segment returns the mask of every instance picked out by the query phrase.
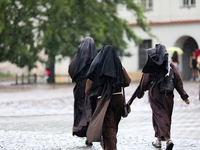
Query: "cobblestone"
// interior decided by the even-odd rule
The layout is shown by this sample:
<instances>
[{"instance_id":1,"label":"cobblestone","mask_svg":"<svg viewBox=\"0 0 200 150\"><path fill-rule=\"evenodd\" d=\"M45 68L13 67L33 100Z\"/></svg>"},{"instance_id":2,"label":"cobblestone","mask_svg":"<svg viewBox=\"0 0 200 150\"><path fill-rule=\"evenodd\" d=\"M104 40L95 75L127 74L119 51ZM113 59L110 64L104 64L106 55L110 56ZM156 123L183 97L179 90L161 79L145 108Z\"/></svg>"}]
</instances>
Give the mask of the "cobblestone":
<instances>
[{"instance_id":1,"label":"cobblestone","mask_svg":"<svg viewBox=\"0 0 200 150\"><path fill-rule=\"evenodd\" d=\"M94 143L92 147L85 146L85 138L80 138L72 135L73 113L73 96L72 92L73 86L69 85L53 86L55 87L42 85L43 89L40 86L34 87L24 90L17 89L16 91L7 87L6 92L0 92L0 149L5 150L90 150L101 150L99 143ZM175 145L173 150L200 150L200 103L198 95L199 84L195 82L185 82L184 86L190 97L191 104L188 106L182 101L175 91L175 103L172 120L172 128L171 137ZM151 110L149 106L147 94L146 93L143 99L136 99L131 106L132 111L127 118L123 118L119 125L118 140L118 150L152 150L156 149L150 143L155 140L151 119ZM126 90L126 97L129 98L139 83L132 83ZM165 150L165 142L162 142L163 147L159 150Z\"/></svg>"}]
</instances>

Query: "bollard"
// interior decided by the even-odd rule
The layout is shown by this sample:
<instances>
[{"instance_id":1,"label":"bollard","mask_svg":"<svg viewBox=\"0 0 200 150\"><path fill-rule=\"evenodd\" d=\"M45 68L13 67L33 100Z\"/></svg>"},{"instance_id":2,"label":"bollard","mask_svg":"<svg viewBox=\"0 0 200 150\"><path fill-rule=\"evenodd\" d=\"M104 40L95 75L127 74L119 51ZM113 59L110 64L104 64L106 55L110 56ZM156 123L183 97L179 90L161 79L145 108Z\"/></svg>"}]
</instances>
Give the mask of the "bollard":
<instances>
[{"instance_id":1,"label":"bollard","mask_svg":"<svg viewBox=\"0 0 200 150\"><path fill-rule=\"evenodd\" d=\"M16 85L18 85L18 75L16 73Z\"/></svg>"},{"instance_id":2,"label":"bollard","mask_svg":"<svg viewBox=\"0 0 200 150\"><path fill-rule=\"evenodd\" d=\"M34 83L37 83L37 76L38 75L34 74Z\"/></svg>"},{"instance_id":3,"label":"bollard","mask_svg":"<svg viewBox=\"0 0 200 150\"><path fill-rule=\"evenodd\" d=\"M30 84L30 74L28 74L28 84Z\"/></svg>"},{"instance_id":4,"label":"bollard","mask_svg":"<svg viewBox=\"0 0 200 150\"><path fill-rule=\"evenodd\" d=\"M22 84L24 84L24 74L22 74Z\"/></svg>"}]
</instances>

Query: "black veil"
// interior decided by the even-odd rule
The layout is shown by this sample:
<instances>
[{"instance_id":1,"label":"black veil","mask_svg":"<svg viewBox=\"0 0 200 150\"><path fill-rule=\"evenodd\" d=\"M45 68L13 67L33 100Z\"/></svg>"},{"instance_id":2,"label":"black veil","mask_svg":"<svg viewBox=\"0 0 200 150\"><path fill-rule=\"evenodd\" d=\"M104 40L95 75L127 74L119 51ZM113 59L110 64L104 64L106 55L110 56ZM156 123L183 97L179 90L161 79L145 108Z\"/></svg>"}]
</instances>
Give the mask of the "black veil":
<instances>
[{"instance_id":1,"label":"black veil","mask_svg":"<svg viewBox=\"0 0 200 150\"><path fill-rule=\"evenodd\" d=\"M145 49L146 53L148 54L148 58L147 62L144 67L142 71L144 73L154 73L158 71L162 68L163 69L165 74L169 72L169 68L168 53L164 45L158 44L157 43L155 48Z\"/></svg>"},{"instance_id":2,"label":"black veil","mask_svg":"<svg viewBox=\"0 0 200 150\"><path fill-rule=\"evenodd\" d=\"M147 62L144 67L142 71L144 73L151 73L155 74L155 77L153 81L153 85L151 85L157 89L159 89L159 85L164 79L166 75L169 75L170 67L170 61L168 61L168 53L164 45L156 44L156 46L155 48L145 49L146 53L148 54L148 58Z\"/></svg>"},{"instance_id":3,"label":"black veil","mask_svg":"<svg viewBox=\"0 0 200 150\"><path fill-rule=\"evenodd\" d=\"M105 98L109 99L114 91L115 91L116 85L124 86L124 78L122 66L121 62L113 47L109 45L105 45L97 55L93 61L87 74L87 77L93 82L90 92L91 90L91 96L100 96L102 92L103 88L105 84L107 85L106 90L107 97Z\"/></svg>"},{"instance_id":4,"label":"black veil","mask_svg":"<svg viewBox=\"0 0 200 150\"><path fill-rule=\"evenodd\" d=\"M87 38L84 38L78 48L77 54L74 57L71 62L69 66L69 70L68 71L71 77L73 82L75 82L83 79L86 78L86 74L92 61L95 57L97 53L96 47L93 38L89 37L85 37Z\"/></svg>"}]
</instances>

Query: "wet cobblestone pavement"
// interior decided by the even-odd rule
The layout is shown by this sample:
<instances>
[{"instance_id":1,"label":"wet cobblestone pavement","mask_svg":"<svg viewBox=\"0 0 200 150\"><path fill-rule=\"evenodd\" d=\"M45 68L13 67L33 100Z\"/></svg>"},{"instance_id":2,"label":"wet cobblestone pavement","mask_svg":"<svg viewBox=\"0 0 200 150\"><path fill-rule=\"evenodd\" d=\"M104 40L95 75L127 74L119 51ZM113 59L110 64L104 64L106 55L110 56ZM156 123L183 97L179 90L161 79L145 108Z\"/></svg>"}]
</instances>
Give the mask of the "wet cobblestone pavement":
<instances>
[{"instance_id":1,"label":"wet cobblestone pavement","mask_svg":"<svg viewBox=\"0 0 200 150\"><path fill-rule=\"evenodd\" d=\"M5 150L101 150L99 143L94 143L92 147L85 146L85 138L81 138L71 135L73 120L73 93L72 95L73 85L55 85L57 86L49 85L27 85L23 86L13 86L9 88L9 86L0 86L0 149ZM175 91L175 104L172 118L171 137L175 145L173 150L200 150L200 112L199 89L199 83L195 82L184 82L184 86L190 97L191 104L188 107L180 98ZM153 150L157 149L150 144L155 140L151 119L151 110L148 101L147 92L143 99L136 99L131 106L132 110L131 114L127 118L123 118L120 123L118 135L118 150ZM126 90L126 95L127 101L138 84L139 83L132 83ZM162 142L162 148L157 150L165 150L165 142Z\"/></svg>"}]
</instances>

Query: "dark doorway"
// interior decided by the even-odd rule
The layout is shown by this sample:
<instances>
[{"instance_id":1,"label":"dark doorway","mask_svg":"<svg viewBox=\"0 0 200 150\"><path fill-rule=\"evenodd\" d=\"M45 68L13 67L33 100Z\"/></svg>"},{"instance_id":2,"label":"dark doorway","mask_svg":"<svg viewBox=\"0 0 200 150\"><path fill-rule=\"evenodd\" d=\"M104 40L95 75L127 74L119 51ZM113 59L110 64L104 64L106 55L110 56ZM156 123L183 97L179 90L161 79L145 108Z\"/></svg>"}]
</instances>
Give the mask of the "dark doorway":
<instances>
[{"instance_id":1,"label":"dark doorway","mask_svg":"<svg viewBox=\"0 0 200 150\"><path fill-rule=\"evenodd\" d=\"M183 73L183 80L190 80L190 79L192 76L192 74L190 66L190 57L192 54L192 52L196 50L197 48L198 50L198 46L196 42L193 38L189 37L188 40L187 38L183 45L183 49L184 53L182 57Z\"/></svg>"}]
</instances>

